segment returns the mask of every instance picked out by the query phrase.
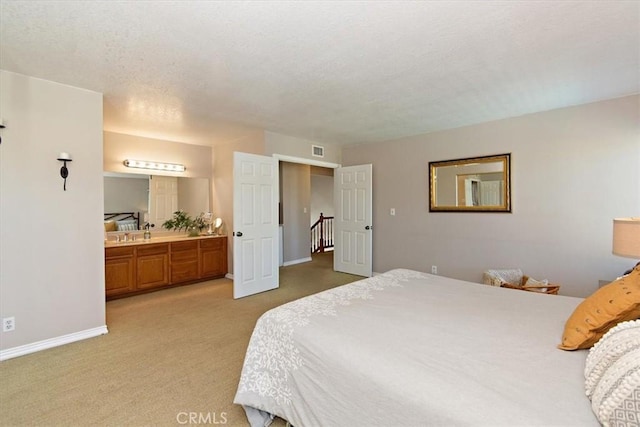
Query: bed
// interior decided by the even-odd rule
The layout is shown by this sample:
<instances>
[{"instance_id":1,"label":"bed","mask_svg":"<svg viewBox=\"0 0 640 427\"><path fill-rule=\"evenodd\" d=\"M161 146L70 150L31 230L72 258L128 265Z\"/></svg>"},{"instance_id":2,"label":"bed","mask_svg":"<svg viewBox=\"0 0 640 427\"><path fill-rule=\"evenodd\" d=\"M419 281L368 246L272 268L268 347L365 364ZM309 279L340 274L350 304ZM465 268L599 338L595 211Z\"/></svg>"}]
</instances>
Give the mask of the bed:
<instances>
[{"instance_id":1,"label":"bed","mask_svg":"<svg viewBox=\"0 0 640 427\"><path fill-rule=\"evenodd\" d=\"M273 416L281 417L295 426L389 426L393 425L580 426L599 425L584 390L584 370L587 351L562 351L557 348L565 322L583 299L526 292L472 283L405 269L398 269L294 301L269 311L258 320L248 347L234 404L242 405L252 426L268 426Z\"/></svg>"},{"instance_id":2,"label":"bed","mask_svg":"<svg viewBox=\"0 0 640 427\"><path fill-rule=\"evenodd\" d=\"M140 229L140 212L114 212L112 213L104 213L104 221L105 231L135 231Z\"/></svg>"}]
</instances>

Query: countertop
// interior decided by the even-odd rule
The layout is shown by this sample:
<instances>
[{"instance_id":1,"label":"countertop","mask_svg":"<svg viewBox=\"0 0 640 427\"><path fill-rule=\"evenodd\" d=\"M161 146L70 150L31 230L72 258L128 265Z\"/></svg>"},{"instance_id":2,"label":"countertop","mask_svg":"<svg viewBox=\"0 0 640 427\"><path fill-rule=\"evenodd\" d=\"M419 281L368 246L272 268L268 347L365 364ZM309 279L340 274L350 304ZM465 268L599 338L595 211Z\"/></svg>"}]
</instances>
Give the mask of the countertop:
<instances>
[{"instance_id":1,"label":"countertop","mask_svg":"<svg viewBox=\"0 0 640 427\"><path fill-rule=\"evenodd\" d=\"M226 235L205 235L207 234L192 237L185 235L154 236L152 231L151 239L144 239L142 234L136 234L136 239L134 240L123 241L117 242L111 238L105 241L104 244L105 248L138 245L147 245L151 244L172 242L179 241L185 241L197 239L208 239L226 237Z\"/></svg>"}]
</instances>

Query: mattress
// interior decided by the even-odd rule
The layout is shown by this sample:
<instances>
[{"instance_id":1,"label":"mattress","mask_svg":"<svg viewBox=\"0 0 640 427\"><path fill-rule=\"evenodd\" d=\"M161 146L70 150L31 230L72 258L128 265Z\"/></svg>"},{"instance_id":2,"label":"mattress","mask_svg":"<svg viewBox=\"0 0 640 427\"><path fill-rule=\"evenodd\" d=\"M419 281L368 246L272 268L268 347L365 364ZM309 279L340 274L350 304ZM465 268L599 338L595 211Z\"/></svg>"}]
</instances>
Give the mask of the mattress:
<instances>
[{"instance_id":1,"label":"mattress","mask_svg":"<svg viewBox=\"0 0 640 427\"><path fill-rule=\"evenodd\" d=\"M243 405L252 426L268 426L272 416L280 416L295 426L412 426L435 425L458 426L599 426L584 391L584 364L587 351L568 352L557 349L565 322L582 299L513 290L462 281L405 269L397 269L382 274L300 299L268 311L258 320L250 341L234 403Z\"/></svg>"}]
</instances>

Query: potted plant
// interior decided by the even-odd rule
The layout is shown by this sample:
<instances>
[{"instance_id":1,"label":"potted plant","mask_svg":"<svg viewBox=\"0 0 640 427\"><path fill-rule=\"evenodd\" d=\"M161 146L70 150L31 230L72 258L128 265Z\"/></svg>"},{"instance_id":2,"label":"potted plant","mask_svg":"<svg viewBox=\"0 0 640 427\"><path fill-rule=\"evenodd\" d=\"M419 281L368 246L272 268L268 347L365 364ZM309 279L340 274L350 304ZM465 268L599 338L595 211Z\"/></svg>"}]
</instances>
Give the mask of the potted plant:
<instances>
[{"instance_id":1,"label":"potted plant","mask_svg":"<svg viewBox=\"0 0 640 427\"><path fill-rule=\"evenodd\" d=\"M166 229L180 231L184 230L188 232L190 236L198 236L203 229L207 227L204 217L204 213L202 213L194 219L183 210L174 211L172 218L164 222L162 226Z\"/></svg>"},{"instance_id":2,"label":"potted plant","mask_svg":"<svg viewBox=\"0 0 640 427\"><path fill-rule=\"evenodd\" d=\"M192 227L196 229L198 235L206 228L208 227L208 223L205 217L205 213L200 213L193 221Z\"/></svg>"}]
</instances>

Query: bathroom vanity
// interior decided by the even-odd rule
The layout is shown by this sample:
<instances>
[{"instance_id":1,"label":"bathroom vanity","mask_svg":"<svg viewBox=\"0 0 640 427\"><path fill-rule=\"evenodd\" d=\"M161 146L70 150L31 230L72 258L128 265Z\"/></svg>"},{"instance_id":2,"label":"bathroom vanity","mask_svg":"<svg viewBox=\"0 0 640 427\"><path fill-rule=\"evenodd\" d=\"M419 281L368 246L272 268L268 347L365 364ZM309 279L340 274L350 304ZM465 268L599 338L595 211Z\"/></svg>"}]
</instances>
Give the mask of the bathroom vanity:
<instances>
[{"instance_id":1,"label":"bathroom vanity","mask_svg":"<svg viewBox=\"0 0 640 427\"><path fill-rule=\"evenodd\" d=\"M227 274L227 236L200 236L196 237L178 236L154 237L148 240L140 239L125 242L105 241L105 287L107 300L125 297L172 287L223 277Z\"/></svg>"}]
</instances>

